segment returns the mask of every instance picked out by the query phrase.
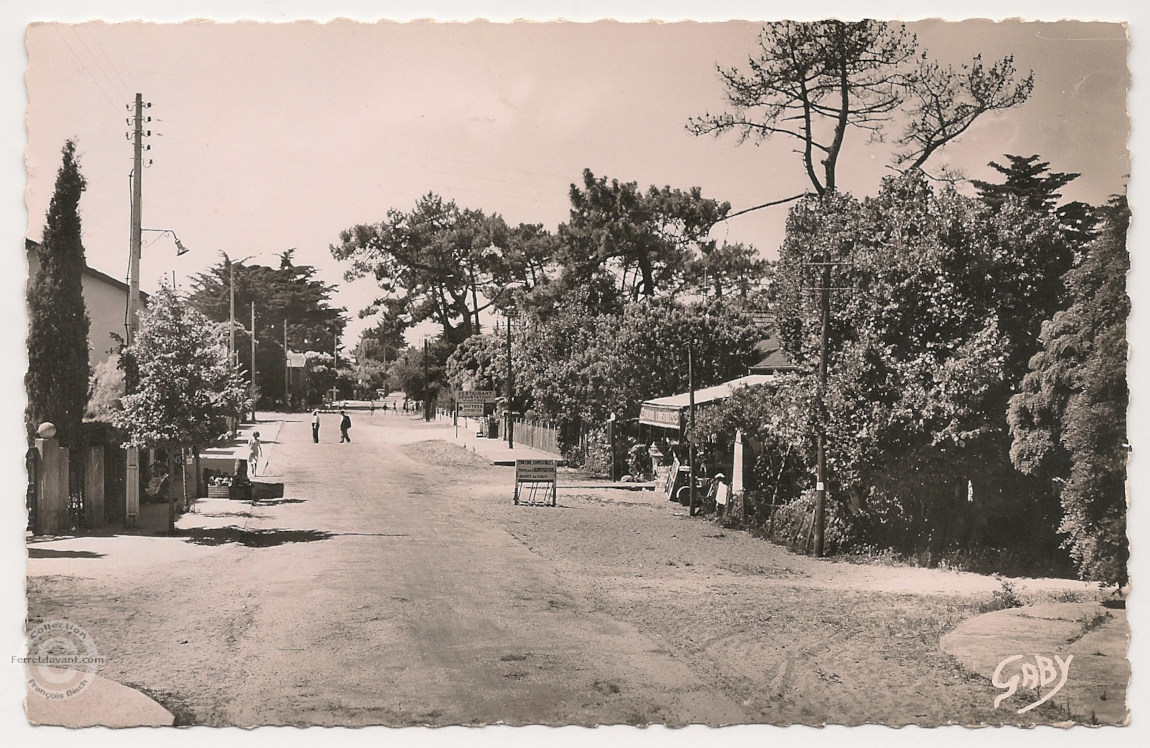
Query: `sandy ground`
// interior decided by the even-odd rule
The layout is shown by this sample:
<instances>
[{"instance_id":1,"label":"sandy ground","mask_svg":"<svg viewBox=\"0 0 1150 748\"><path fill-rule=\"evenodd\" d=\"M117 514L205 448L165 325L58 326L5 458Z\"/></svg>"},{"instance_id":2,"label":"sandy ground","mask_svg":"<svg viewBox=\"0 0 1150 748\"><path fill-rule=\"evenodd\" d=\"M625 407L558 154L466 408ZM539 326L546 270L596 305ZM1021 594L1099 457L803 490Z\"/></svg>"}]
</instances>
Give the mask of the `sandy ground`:
<instances>
[{"instance_id":1,"label":"sandy ground","mask_svg":"<svg viewBox=\"0 0 1150 748\"><path fill-rule=\"evenodd\" d=\"M352 445L339 445L333 419L314 446L306 416L289 417L270 452L270 480L286 481L285 499L255 506L240 502L204 503L177 537L82 538L33 544L28 583L30 623L66 617L91 632L108 661L100 675L141 689L175 713L179 724L582 724L1009 724L1059 723L1076 717L1053 703L1022 715L992 706L998 690L939 649L939 637L979 611L1001 584L991 577L933 570L839 563L803 557L708 520L686 518L683 508L651 492L560 485L558 507L512 505L512 472L452 443L450 427L383 413L356 417ZM1037 601L1097 596L1089 586L1069 580L1018 580L1022 594Z\"/></svg>"}]
</instances>

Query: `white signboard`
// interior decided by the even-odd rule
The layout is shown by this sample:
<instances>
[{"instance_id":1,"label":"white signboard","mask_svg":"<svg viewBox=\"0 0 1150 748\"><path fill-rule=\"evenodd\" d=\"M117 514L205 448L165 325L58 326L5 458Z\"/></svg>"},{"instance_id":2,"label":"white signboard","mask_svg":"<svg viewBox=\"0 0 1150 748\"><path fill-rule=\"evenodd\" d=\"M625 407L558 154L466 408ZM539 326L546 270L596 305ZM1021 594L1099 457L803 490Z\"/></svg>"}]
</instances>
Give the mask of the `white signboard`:
<instances>
[{"instance_id":1,"label":"white signboard","mask_svg":"<svg viewBox=\"0 0 1150 748\"><path fill-rule=\"evenodd\" d=\"M466 404L481 404L494 403L496 399L495 391L491 390L473 390L471 391L462 391L456 393L456 402L461 405Z\"/></svg>"},{"instance_id":2,"label":"white signboard","mask_svg":"<svg viewBox=\"0 0 1150 748\"><path fill-rule=\"evenodd\" d=\"M557 506L557 460L543 459L516 459L516 478L514 494L514 504L546 504Z\"/></svg>"},{"instance_id":3,"label":"white signboard","mask_svg":"<svg viewBox=\"0 0 1150 748\"><path fill-rule=\"evenodd\" d=\"M458 406L458 413L460 417L476 418L484 416L484 405L481 403L460 403Z\"/></svg>"}]
</instances>

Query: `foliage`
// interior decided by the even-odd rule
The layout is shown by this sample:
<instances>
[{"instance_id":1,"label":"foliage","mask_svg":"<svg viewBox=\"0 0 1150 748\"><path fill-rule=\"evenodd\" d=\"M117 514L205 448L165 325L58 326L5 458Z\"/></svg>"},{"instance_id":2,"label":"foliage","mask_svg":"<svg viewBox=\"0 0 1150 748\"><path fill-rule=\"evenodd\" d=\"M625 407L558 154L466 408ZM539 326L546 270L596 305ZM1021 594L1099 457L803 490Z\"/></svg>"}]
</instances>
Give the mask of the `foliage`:
<instances>
[{"instance_id":1,"label":"foliage","mask_svg":"<svg viewBox=\"0 0 1150 748\"><path fill-rule=\"evenodd\" d=\"M649 398L686 391L688 384L688 347L694 346L696 388L708 387L744 374L753 357L760 334L751 318L738 303L718 300L707 305L686 305L670 300L651 299L626 305L621 316L592 314L578 305L558 312L551 319L527 326L513 356L518 395L547 418L565 424L602 424L612 412L620 419L637 418L641 403Z\"/></svg>"},{"instance_id":2,"label":"foliage","mask_svg":"<svg viewBox=\"0 0 1150 748\"><path fill-rule=\"evenodd\" d=\"M386 294L360 313L363 317L384 310L386 320L401 320L407 327L431 319L442 328L443 338L453 344L481 331L480 314L505 302L508 289L516 283L528 288L537 283L548 257L551 238L541 227L532 225L509 228L500 216L462 208L431 193L420 198L411 212L406 213L392 209L381 223L357 225L340 233L340 244L330 248L334 258L352 263L345 276L349 280L372 275Z\"/></svg>"},{"instance_id":3,"label":"foliage","mask_svg":"<svg viewBox=\"0 0 1150 748\"><path fill-rule=\"evenodd\" d=\"M88 342L89 322L82 290L82 274L86 264L78 205L86 184L76 160L75 143L69 139L62 148L62 159L40 244L36 248L38 270L27 286L29 322L27 338L28 368L25 378L26 394L25 427L30 439L41 422L52 422L57 428L58 439L66 445L71 443L82 421L88 401L90 372Z\"/></svg>"},{"instance_id":4,"label":"foliage","mask_svg":"<svg viewBox=\"0 0 1150 748\"><path fill-rule=\"evenodd\" d=\"M780 499L790 499L810 484L814 435L820 427L819 384L814 369L819 357L820 288L833 287L828 337L828 370L822 423L828 434L828 488L870 538L911 548L927 543L936 559L951 542L983 533L988 542L1009 526L1031 539L1055 545L1049 523L1043 524L1053 505L1009 465L1006 402L1025 372L1025 361L1037 350L1039 321L1053 314L1063 299L1060 274L1072 255L1055 218L1010 197L995 211L946 187L937 193L920 174L887 179L876 197L860 201L840 193L807 197L792 208L774 280L775 310L785 347L802 369L750 405L751 392L729 403L747 410L743 417L720 407L714 415L728 432L740 427L763 447L758 467L764 488ZM771 408L785 416L784 424L771 418Z\"/></svg>"},{"instance_id":5,"label":"foliage","mask_svg":"<svg viewBox=\"0 0 1150 748\"><path fill-rule=\"evenodd\" d=\"M120 367L116 358L109 358L97 366L93 372L90 388L90 395L85 417L89 420L108 423L112 422L114 412L121 408L121 399L126 392L124 372Z\"/></svg>"},{"instance_id":6,"label":"foliage","mask_svg":"<svg viewBox=\"0 0 1150 748\"><path fill-rule=\"evenodd\" d=\"M453 347L441 339L427 341L427 346L412 347L404 350L397 361L389 368L389 381L391 389L404 392L407 397L414 400L421 400L425 397L442 400L447 394L449 387L445 373L446 361Z\"/></svg>"},{"instance_id":7,"label":"foliage","mask_svg":"<svg viewBox=\"0 0 1150 748\"><path fill-rule=\"evenodd\" d=\"M129 446L140 448L199 446L209 442L225 430L224 424L226 417L236 417L252 405L245 397L246 386L237 370L231 366L219 329L200 313L182 303L170 289L163 288L151 297L148 309L140 313L141 328L128 350L139 366L140 375L137 389L122 398L123 409L114 413L114 425L127 430Z\"/></svg>"},{"instance_id":8,"label":"foliage","mask_svg":"<svg viewBox=\"0 0 1150 748\"><path fill-rule=\"evenodd\" d=\"M192 278L188 304L214 322L225 323L230 321L232 274L235 278L236 352L238 361L245 370L251 371L251 308L254 301L256 314L256 382L258 390L277 400L282 400L284 395L284 325L286 321L288 349L296 351L330 350L346 326L345 309L331 307L331 299L337 288L317 279L315 267L294 264L292 249L281 254L279 267L275 268L233 261L225 255L223 261Z\"/></svg>"},{"instance_id":9,"label":"foliage","mask_svg":"<svg viewBox=\"0 0 1150 748\"><path fill-rule=\"evenodd\" d=\"M506 337L488 334L471 336L462 342L449 356L445 365L445 376L450 387L455 391L470 390L486 390L499 391L505 388L507 367L506 354Z\"/></svg>"},{"instance_id":10,"label":"foliage","mask_svg":"<svg viewBox=\"0 0 1150 748\"><path fill-rule=\"evenodd\" d=\"M1063 514L1060 529L1081 574L1087 578L1120 585L1126 582L1129 545L1126 535L1126 410L1128 401L1126 321L1131 305L1125 288L1130 256L1125 243L1130 214L1124 198L1117 198L1103 211L1106 219L1100 237L1089 246L1084 262L1065 276L1071 299L1070 307L1056 314L1042 327L1042 350L1032 359L1019 393L1010 400L1011 456L1018 469L1058 484Z\"/></svg>"},{"instance_id":11,"label":"foliage","mask_svg":"<svg viewBox=\"0 0 1150 748\"><path fill-rule=\"evenodd\" d=\"M584 169L582 188L572 184L570 192L572 207L569 221L560 226L558 261L563 270L558 280L561 291L595 288L604 292L595 308L604 312L625 303L662 295L674 295L683 289L697 253L709 255L716 244L707 237L713 225L729 212L729 204L703 198L699 187L684 191L667 187L651 187L643 193L634 182L623 183L603 177L597 178L589 169Z\"/></svg>"},{"instance_id":12,"label":"foliage","mask_svg":"<svg viewBox=\"0 0 1150 748\"><path fill-rule=\"evenodd\" d=\"M638 443L630 446L627 452L627 465L629 474L638 478L652 474L652 462L650 452L646 444Z\"/></svg>"},{"instance_id":13,"label":"foliage","mask_svg":"<svg viewBox=\"0 0 1150 748\"><path fill-rule=\"evenodd\" d=\"M835 192L839 159L850 128L861 130L875 140L881 140L886 127L900 114L904 129L894 143L898 149L893 158L901 170L912 171L921 168L934 152L966 131L981 114L1022 104L1033 88L1032 74L1018 82L1011 56L987 66L979 56L957 69L939 64L919 51L917 39L901 25L868 20L853 22L830 20L814 22L777 21L764 26L755 55L749 58L745 70L718 68L725 86L729 111L691 119L687 128L698 135L736 132L741 142L779 136L793 140L816 194Z\"/></svg>"},{"instance_id":14,"label":"foliage","mask_svg":"<svg viewBox=\"0 0 1150 748\"><path fill-rule=\"evenodd\" d=\"M979 180L971 180L983 201L996 208L1003 206L1009 196L1023 200L1031 210L1056 215L1069 241L1074 245L1079 245L1094 238L1098 219L1095 210L1090 206L1080 202L1071 202L1059 207L1060 189L1081 175L1076 173L1049 172L1049 163L1040 161L1037 154L1028 157L1006 154L1009 165L1003 165L992 161L989 165L1006 178L1002 183L993 183Z\"/></svg>"},{"instance_id":15,"label":"foliage","mask_svg":"<svg viewBox=\"0 0 1150 748\"><path fill-rule=\"evenodd\" d=\"M813 487L813 447L809 415L813 409L807 379L794 375L783 375L779 382L736 389L728 398L698 410L695 432L702 434L715 434L722 443L732 443L737 431L742 431L749 447L747 454L751 461L751 486L768 504L783 504L799 498L804 490Z\"/></svg>"}]
</instances>

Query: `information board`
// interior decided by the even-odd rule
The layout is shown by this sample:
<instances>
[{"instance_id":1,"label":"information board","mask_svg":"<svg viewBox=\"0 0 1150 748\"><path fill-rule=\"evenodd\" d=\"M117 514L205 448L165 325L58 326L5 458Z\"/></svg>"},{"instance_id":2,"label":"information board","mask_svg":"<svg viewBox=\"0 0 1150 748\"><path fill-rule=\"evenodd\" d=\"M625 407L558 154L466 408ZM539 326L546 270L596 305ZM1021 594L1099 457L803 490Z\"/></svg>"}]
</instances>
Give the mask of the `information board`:
<instances>
[{"instance_id":1,"label":"information board","mask_svg":"<svg viewBox=\"0 0 1150 748\"><path fill-rule=\"evenodd\" d=\"M515 504L546 504L556 507L557 499L557 460L545 459L516 459L515 487L513 500ZM542 497L538 494L542 491Z\"/></svg>"},{"instance_id":2,"label":"information board","mask_svg":"<svg viewBox=\"0 0 1150 748\"><path fill-rule=\"evenodd\" d=\"M462 391L454 393L456 401L459 405L470 404L487 404L496 402L496 396L494 390L473 390L469 391Z\"/></svg>"},{"instance_id":3,"label":"information board","mask_svg":"<svg viewBox=\"0 0 1150 748\"><path fill-rule=\"evenodd\" d=\"M477 418L484 416L484 403L459 403L458 408L458 413L460 417Z\"/></svg>"}]
</instances>

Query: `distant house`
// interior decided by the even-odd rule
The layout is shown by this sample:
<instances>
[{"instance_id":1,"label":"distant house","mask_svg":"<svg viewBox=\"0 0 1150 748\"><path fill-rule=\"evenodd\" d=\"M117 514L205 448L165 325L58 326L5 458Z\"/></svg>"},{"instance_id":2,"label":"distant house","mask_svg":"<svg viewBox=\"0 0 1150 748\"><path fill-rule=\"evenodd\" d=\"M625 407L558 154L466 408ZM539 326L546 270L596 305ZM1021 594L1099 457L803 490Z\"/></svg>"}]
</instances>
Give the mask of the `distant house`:
<instances>
[{"instance_id":1,"label":"distant house","mask_svg":"<svg viewBox=\"0 0 1150 748\"><path fill-rule=\"evenodd\" d=\"M124 338L126 334L126 323L129 288L128 284L89 267L85 267L82 277L82 289L86 308L90 323L89 336L89 363L92 369L118 353L118 344L111 334ZM39 268L38 243L26 238L26 250L29 272L28 279L32 278ZM146 299L146 294L141 294L141 300Z\"/></svg>"},{"instance_id":2,"label":"distant house","mask_svg":"<svg viewBox=\"0 0 1150 748\"><path fill-rule=\"evenodd\" d=\"M760 328L767 331L766 337L756 344L755 351L758 355L757 361L748 367L748 375L772 374L798 370L800 367L796 366L782 349L782 344L775 327L774 320L770 315L761 314L754 316Z\"/></svg>"}]
</instances>

